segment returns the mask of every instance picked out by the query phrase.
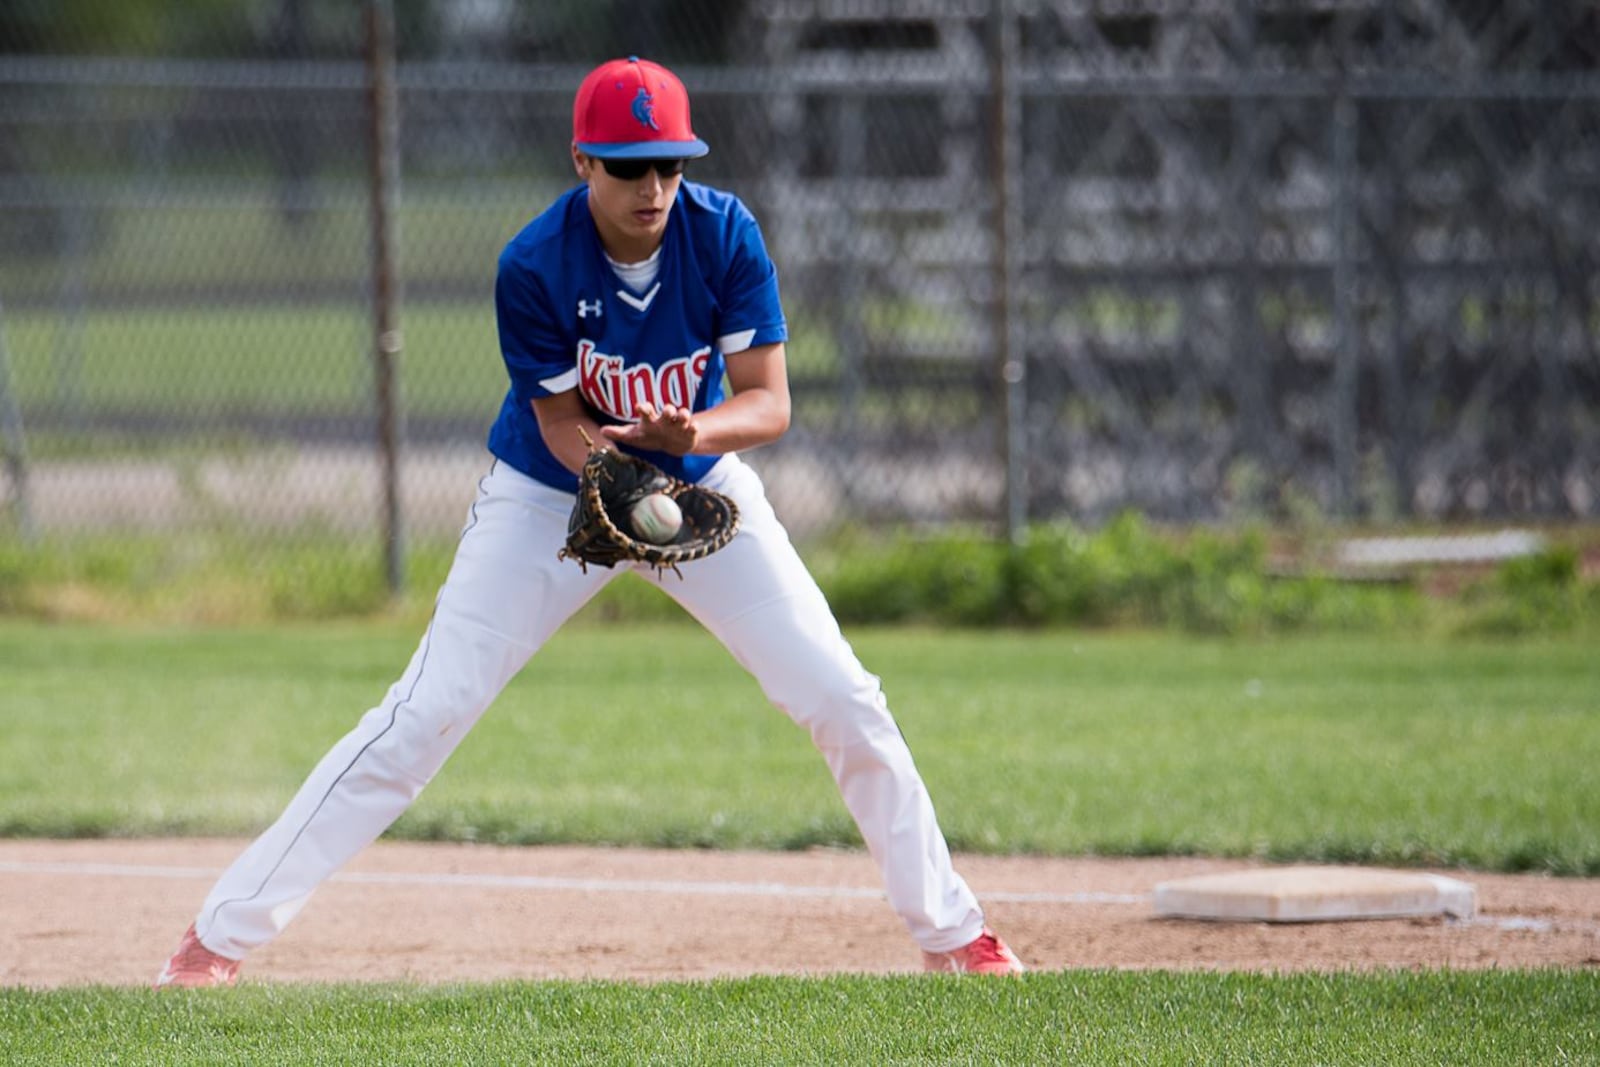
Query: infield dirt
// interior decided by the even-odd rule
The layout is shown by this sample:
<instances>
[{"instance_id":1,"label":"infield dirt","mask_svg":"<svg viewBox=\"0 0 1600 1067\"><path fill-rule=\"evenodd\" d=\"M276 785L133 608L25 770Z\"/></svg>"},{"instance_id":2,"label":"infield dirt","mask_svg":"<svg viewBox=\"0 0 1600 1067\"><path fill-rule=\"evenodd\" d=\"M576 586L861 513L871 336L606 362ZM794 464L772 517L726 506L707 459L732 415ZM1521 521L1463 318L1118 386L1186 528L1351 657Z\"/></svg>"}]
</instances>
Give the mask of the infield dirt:
<instances>
[{"instance_id":1,"label":"infield dirt","mask_svg":"<svg viewBox=\"0 0 1600 1067\"><path fill-rule=\"evenodd\" d=\"M252 955L243 974L246 981L474 981L522 978L694 979L761 974L889 973L917 970L920 956L883 898L872 861L857 852L737 853L548 847L524 848L379 842L323 887L281 938ZM1438 871L1476 886L1479 912L1473 920L1426 919L1287 924L1197 922L1156 918L1149 897L1156 883L1178 877L1261 866L1241 861L1196 859L1101 859L958 856L957 865L985 903L990 922L1033 968L1147 968L1267 971L1600 966L1600 880ZM244 848L243 840L0 841L0 985L148 984L193 917L216 874Z\"/></svg>"}]
</instances>

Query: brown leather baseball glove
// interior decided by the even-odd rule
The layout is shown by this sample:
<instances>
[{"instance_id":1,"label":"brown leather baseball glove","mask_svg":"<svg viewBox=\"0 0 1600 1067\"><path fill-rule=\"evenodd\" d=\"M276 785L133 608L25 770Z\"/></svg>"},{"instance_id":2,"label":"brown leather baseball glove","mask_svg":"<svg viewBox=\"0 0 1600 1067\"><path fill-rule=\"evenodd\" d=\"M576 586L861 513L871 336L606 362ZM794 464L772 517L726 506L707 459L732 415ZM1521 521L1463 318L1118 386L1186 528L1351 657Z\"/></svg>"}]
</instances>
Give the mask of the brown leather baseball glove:
<instances>
[{"instance_id":1,"label":"brown leather baseball glove","mask_svg":"<svg viewBox=\"0 0 1600 1067\"><path fill-rule=\"evenodd\" d=\"M738 530L739 515L736 503L721 493L671 477L650 462L606 446L598 446L580 429L590 451L580 474L577 499L570 517L566 543L557 558L576 560L585 570L590 563L609 568L620 562L642 562L660 571L703 558L727 545ZM630 518L635 504L654 493L664 493L677 504L683 519L677 532L661 544L646 539Z\"/></svg>"}]
</instances>

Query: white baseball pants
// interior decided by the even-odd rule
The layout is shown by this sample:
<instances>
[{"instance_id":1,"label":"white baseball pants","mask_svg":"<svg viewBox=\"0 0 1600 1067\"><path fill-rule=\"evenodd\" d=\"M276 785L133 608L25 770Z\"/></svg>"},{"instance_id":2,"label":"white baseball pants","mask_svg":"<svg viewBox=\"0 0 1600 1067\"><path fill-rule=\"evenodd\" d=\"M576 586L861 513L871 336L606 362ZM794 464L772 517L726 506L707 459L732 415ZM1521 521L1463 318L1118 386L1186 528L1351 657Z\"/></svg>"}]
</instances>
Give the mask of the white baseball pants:
<instances>
[{"instance_id":1,"label":"white baseball pants","mask_svg":"<svg viewBox=\"0 0 1600 1067\"><path fill-rule=\"evenodd\" d=\"M195 925L201 941L213 951L237 960L282 932L318 886L375 839L405 811L512 677L565 621L626 567L583 569L558 558L574 499L497 462L483 480L434 615L409 665L387 694L318 764L280 817L226 870L206 900ZM953 866L930 799L875 677L862 667L768 502L759 475L732 454L711 471L703 483L730 495L739 505L742 529L723 551L682 567L682 580L669 574L661 587L716 636L757 680L768 698L806 730L825 759L886 884L889 901L921 948L935 952L955 950L980 936L984 920L975 897Z\"/></svg>"}]
</instances>

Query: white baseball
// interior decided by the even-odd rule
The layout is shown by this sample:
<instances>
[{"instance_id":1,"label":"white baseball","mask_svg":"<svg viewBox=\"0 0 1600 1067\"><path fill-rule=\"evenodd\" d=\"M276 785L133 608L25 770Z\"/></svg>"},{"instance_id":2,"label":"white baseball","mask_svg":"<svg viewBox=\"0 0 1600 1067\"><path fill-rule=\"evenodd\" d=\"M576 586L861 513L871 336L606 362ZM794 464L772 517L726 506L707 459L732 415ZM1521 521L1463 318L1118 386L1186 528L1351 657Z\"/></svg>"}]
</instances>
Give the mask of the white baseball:
<instances>
[{"instance_id":1,"label":"white baseball","mask_svg":"<svg viewBox=\"0 0 1600 1067\"><path fill-rule=\"evenodd\" d=\"M630 519L636 533L641 539L654 544L667 544L676 536L682 526L682 512L676 502L669 496L663 493L653 493L639 500L630 511Z\"/></svg>"}]
</instances>

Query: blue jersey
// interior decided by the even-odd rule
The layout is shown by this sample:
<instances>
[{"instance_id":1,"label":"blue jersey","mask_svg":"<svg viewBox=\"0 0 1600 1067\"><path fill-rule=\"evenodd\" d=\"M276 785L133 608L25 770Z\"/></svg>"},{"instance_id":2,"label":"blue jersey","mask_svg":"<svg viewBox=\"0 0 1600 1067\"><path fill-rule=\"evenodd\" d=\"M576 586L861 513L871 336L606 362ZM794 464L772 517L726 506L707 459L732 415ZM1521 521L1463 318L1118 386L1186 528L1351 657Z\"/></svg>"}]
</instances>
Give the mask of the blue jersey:
<instances>
[{"instance_id":1,"label":"blue jersey","mask_svg":"<svg viewBox=\"0 0 1600 1067\"><path fill-rule=\"evenodd\" d=\"M574 492L578 479L549 453L530 402L576 388L601 424L637 421L639 404L687 406L701 412L724 400L724 355L788 339L774 268L753 215L736 196L685 180L681 185L664 234L657 277L647 292L634 292L619 277L606 258L589 209L586 185L567 192L509 242L499 260L495 300L500 343L511 386L487 441L492 454L544 484ZM719 456L677 456L642 450L637 453L684 481L698 481Z\"/></svg>"}]
</instances>

